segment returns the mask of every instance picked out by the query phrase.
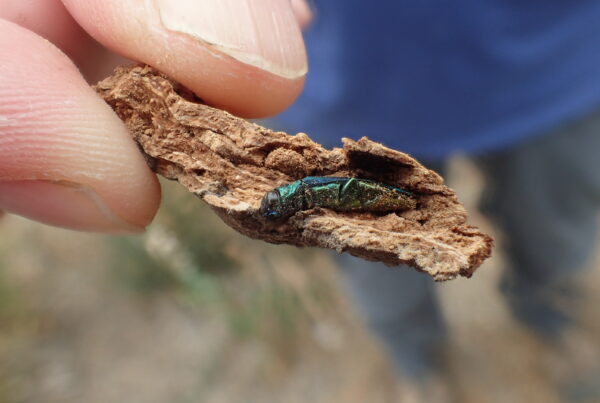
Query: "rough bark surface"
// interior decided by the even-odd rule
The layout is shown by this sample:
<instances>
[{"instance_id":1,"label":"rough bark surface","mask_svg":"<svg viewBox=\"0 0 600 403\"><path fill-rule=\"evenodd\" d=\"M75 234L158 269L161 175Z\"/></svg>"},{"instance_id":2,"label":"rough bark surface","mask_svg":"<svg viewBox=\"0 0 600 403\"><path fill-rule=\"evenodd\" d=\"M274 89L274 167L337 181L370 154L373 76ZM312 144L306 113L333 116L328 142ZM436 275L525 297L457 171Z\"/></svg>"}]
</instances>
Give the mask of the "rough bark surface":
<instances>
[{"instance_id":1,"label":"rough bark surface","mask_svg":"<svg viewBox=\"0 0 600 403\"><path fill-rule=\"evenodd\" d=\"M159 72L147 66L119 67L113 75L97 84L96 90L124 121L154 171L169 179L177 180L205 202L230 226L245 235L273 243L284 243L299 246L315 246L333 249L373 261L380 261L392 266L404 263L429 274L439 282L461 275L469 277L491 253L492 239L467 223L466 211L438 174L425 168L409 155L387 148L364 137L358 141L343 139L343 148L326 149L302 133L294 135L273 131L203 104L190 92ZM300 212L282 223L266 221L258 212L261 199L268 190L306 176L342 176L368 178L409 190L417 196L417 209L381 215L370 213L338 213L329 209L317 208Z\"/></svg>"}]
</instances>

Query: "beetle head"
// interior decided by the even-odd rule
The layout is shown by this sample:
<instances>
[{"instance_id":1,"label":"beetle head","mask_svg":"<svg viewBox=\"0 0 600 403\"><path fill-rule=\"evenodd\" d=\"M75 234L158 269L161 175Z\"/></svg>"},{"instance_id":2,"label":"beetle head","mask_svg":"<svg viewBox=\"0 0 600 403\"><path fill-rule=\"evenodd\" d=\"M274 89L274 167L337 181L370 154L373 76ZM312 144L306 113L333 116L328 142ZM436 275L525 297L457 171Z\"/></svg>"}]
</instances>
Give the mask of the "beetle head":
<instances>
[{"instance_id":1,"label":"beetle head","mask_svg":"<svg viewBox=\"0 0 600 403\"><path fill-rule=\"evenodd\" d=\"M282 206L280 194L275 190L266 193L261 202L261 205L259 211L261 215L268 219L273 220L278 219L282 217Z\"/></svg>"}]
</instances>

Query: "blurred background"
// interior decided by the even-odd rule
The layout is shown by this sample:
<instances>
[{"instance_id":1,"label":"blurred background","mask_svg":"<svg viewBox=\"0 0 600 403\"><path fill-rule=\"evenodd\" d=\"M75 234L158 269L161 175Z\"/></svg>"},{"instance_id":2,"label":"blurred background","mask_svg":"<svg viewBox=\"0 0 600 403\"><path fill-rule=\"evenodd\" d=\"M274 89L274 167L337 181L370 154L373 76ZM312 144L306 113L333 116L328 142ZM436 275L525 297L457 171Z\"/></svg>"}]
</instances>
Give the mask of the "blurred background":
<instances>
[{"instance_id":1,"label":"blurred background","mask_svg":"<svg viewBox=\"0 0 600 403\"><path fill-rule=\"evenodd\" d=\"M175 183L164 182L164 203L157 218L144 235L131 237L93 235L47 227L15 216L4 215L0 224L0 402L362 402L415 401L409 385L396 378L384 348L372 337L345 294L329 251L277 246L245 238L224 225L203 203ZM560 374L561 357L511 318L496 285L502 268L502 249L497 247L493 257L471 277L436 285L450 332L448 347L442 352L449 376L441 381L457 402L557 402L567 399L554 382ZM597 307L600 302L600 274L596 257L581 279L584 291L577 314L581 324L573 338L573 356L594 357L600 336ZM482 179L467 159L455 158L451 161L448 180L471 212L471 221L493 234L500 246L503 239L474 211ZM587 386L573 390L569 400L587 401L598 393Z\"/></svg>"},{"instance_id":2,"label":"blurred background","mask_svg":"<svg viewBox=\"0 0 600 403\"><path fill-rule=\"evenodd\" d=\"M596 158L600 152L600 1L530 0L378 2L376 7L362 0L313 0L314 19L305 32L310 67L305 90L296 103L273 124L290 132L305 131L325 146L339 146L339 138L367 136L437 166L450 162L444 177L470 212L470 220L497 239L494 254L472 277L434 285L422 274L419 290L401 279L387 300L412 294L407 304L381 302L373 311L405 306L406 319L391 311L386 346L370 332L345 286L334 252L272 245L245 238L224 225L202 202L175 183L163 183L164 204L144 235L125 237L95 235L52 228L0 212L0 403L75 402L245 402L410 402L600 402L600 256L593 240L600 188ZM393 344L418 355L394 336L414 332L425 339L431 339L422 327L443 318L449 333L428 378L409 379L395 370L404 362L387 349ZM554 341L516 321L499 286L510 261L518 263L516 284L522 317L545 322L531 312L549 302L566 312L573 326L562 323ZM484 186L487 202L499 225L494 227L476 212ZM421 298L433 303L437 294L442 313L417 314ZM458 155L470 154L487 170L485 183L474 163ZM37 21L17 12L12 17L36 30ZM38 30L50 20L41 7ZM410 268L389 268L407 279ZM28 10L36 2L12 2ZM308 7L300 20L309 23ZM70 27L83 34L72 18ZM588 270L578 270L584 260ZM39 5L63 4L39 1Z\"/></svg>"}]
</instances>

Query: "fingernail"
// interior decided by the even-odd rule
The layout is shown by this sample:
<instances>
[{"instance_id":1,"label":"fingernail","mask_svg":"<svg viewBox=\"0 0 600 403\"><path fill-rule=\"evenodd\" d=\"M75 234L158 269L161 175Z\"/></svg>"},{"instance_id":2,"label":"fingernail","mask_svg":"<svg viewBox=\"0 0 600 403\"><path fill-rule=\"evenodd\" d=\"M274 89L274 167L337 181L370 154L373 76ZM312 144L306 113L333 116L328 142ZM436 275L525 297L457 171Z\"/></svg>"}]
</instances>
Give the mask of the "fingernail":
<instances>
[{"instance_id":1,"label":"fingernail","mask_svg":"<svg viewBox=\"0 0 600 403\"><path fill-rule=\"evenodd\" d=\"M116 233L138 233L145 229L127 222L115 214L91 187L65 181L26 180L0 182L0 209L51 225L77 230L97 232Z\"/></svg>"},{"instance_id":2,"label":"fingernail","mask_svg":"<svg viewBox=\"0 0 600 403\"><path fill-rule=\"evenodd\" d=\"M297 78L306 75L307 67L305 50L300 29L289 0L155 0L158 8L163 26L169 30L186 34L198 39L212 47L242 62L290 79Z\"/></svg>"}]
</instances>

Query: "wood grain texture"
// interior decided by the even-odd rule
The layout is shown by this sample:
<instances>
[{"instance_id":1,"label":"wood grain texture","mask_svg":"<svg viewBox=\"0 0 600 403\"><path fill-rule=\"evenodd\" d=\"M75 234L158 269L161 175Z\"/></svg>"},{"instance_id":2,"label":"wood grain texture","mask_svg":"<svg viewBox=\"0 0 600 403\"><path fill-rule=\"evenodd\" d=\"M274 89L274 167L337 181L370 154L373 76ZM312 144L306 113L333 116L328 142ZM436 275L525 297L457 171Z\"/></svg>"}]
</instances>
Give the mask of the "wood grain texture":
<instances>
[{"instance_id":1,"label":"wood grain texture","mask_svg":"<svg viewBox=\"0 0 600 403\"><path fill-rule=\"evenodd\" d=\"M373 261L380 261L392 266L404 263L429 274L437 281L448 280L460 275L469 277L491 253L493 239L467 223L467 212L458 201L453 190L444 185L441 176L423 166L407 154L387 148L364 137L358 141L343 139L343 148L326 149L303 133L294 135L273 131L204 104L193 94L156 70L147 66L119 67L114 74L96 85L96 90L124 121L155 172L169 179L176 180L209 205L228 225L247 236L273 243L329 248ZM417 196L417 209L382 215L370 213L341 213L321 208L299 212L283 223L269 222L257 213L261 199L267 191L306 176L345 176L371 179L411 191Z\"/></svg>"}]
</instances>

